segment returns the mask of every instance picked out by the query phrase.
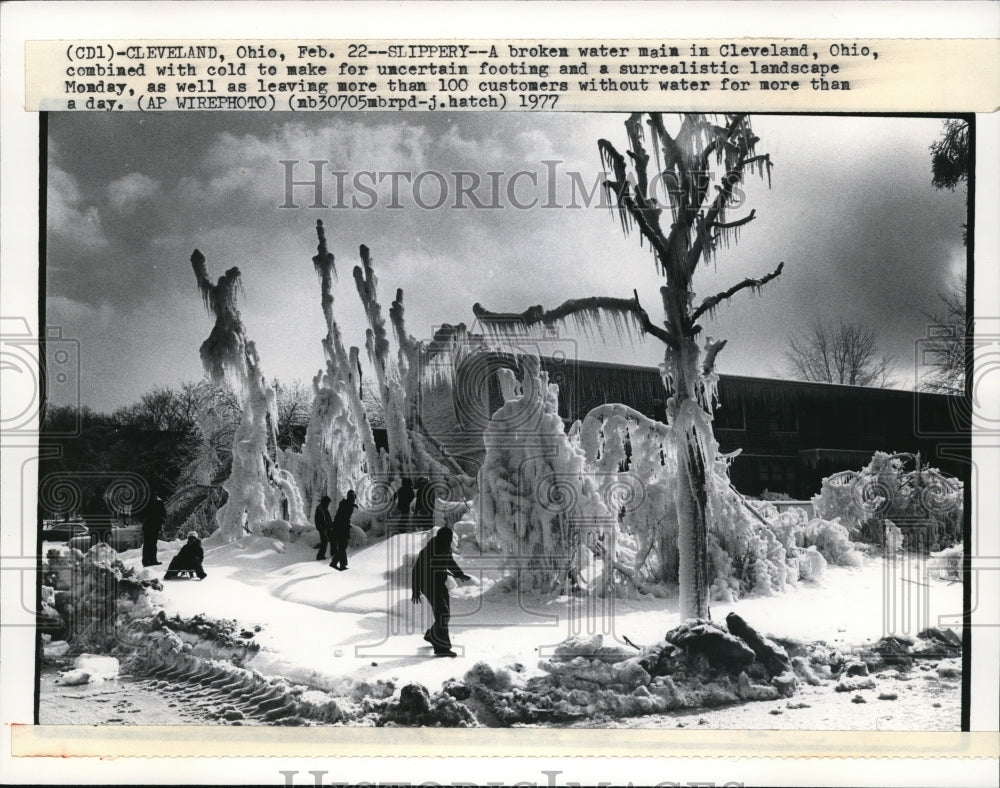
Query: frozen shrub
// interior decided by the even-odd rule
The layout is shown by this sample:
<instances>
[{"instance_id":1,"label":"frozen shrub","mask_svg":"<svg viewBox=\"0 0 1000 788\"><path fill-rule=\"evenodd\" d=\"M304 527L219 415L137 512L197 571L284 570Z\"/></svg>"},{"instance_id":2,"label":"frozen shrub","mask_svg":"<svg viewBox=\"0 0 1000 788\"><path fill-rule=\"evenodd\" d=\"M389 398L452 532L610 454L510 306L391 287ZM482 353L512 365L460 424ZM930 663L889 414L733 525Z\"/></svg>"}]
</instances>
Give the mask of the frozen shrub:
<instances>
[{"instance_id":1,"label":"frozen shrub","mask_svg":"<svg viewBox=\"0 0 1000 788\"><path fill-rule=\"evenodd\" d=\"M799 542L801 547L814 546L829 563L846 566L859 566L862 561L861 555L855 551L854 546L848 536L848 530L837 520L829 521L819 518L814 518L800 531Z\"/></svg>"},{"instance_id":2,"label":"frozen shrub","mask_svg":"<svg viewBox=\"0 0 1000 788\"><path fill-rule=\"evenodd\" d=\"M963 517L963 485L961 481L948 477L936 469L921 463L918 455L876 452L869 463L859 472L846 471L823 479L821 493L813 499L814 510L819 517L830 520L839 518L852 539L874 543L894 553L899 548L898 538L902 538L902 547L924 551L933 551L953 544L961 537ZM893 532L889 528L889 523L906 526ZM906 463L912 463L914 469L906 470Z\"/></svg>"},{"instance_id":3,"label":"frozen shrub","mask_svg":"<svg viewBox=\"0 0 1000 788\"><path fill-rule=\"evenodd\" d=\"M368 542L368 536L362 528L357 525L351 525L350 531L349 542L350 546L353 547L358 548L366 546Z\"/></svg>"},{"instance_id":4,"label":"frozen shrub","mask_svg":"<svg viewBox=\"0 0 1000 788\"><path fill-rule=\"evenodd\" d=\"M818 551L815 545L811 545L807 548L803 549L797 549L796 555L799 573L799 579L813 582L817 582L822 576L827 566L827 562L823 555Z\"/></svg>"},{"instance_id":5,"label":"frozen shrub","mask_svg":"<svg viewBox=\"0 0 1000 788\"><path fill-rule=\"evenodd\" d=\"M861 474L836 474L823 480L820 493L812 499L813 509L817 517L828 520L837 520L847 528L849 533L860 531L864 522L871 516L856 497L856 483Z\"/></svg>"},{"instance_id":6,"label":"frozen shrub","mask_svg":"<svg viewBox=\"0 0 1000 788\"><path fill-rule=\"evenodd\" d=\"M511 678L509 672L503 668L495 669L485 662L476 662L463 677L463 683L468 686L482 685L495 690L501 690L509 688L511 684Z\"/></svg>"}]
</instances>

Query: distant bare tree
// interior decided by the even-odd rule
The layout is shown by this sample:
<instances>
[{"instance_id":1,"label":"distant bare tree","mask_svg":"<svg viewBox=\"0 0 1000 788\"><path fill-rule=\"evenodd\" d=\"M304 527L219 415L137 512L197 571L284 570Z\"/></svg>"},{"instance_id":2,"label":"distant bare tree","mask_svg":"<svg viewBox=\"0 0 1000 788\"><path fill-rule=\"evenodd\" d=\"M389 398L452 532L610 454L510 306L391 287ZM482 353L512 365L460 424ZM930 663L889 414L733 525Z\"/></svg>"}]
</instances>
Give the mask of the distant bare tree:
<instances>
[{"instance_id":1,"label":"distant bare tree","mask_svg":"<svg viewBox=\"0 0 1000 788\"><path fill-rule=\"evenodd\" d=\"M229 390L215 386L206 380L190 385L190 393L192 397L196 438L178 457L176 463L181 470L177 483L178 489L190 484L219 484L229 475L233 438L241 416L241 407L237 396Z\"/></svg>"},{"instance_id":2,"label":"distant bare tree","mask_svg":"<svg viewBox=\"0 0 1000 788\"><path fill-rule=\"evenodd\" d=\"M157 386L151 391L143 395L137 403L118 409L112 416L113 421L120 426L152 431L186 433L193 429L196 412L197 400L194 384L187 383L176 389L166 386Z\"/></svg>"},{"instance_id":3,"label":"distant bare tree","mask_svg":"<svg viewBox=\"0 0 1000 788\"><path fill-rule=\"evenodd\" d=\"M289 385L275 380L274 386L276 391L277 419L275 427L279 448L283 449L293 446L299 449L308 423L314 393L299 380L293 380Z\"/></svg>"},{"instance_id":4,"label":"distant bare tree","mask_svg":"<svg viewBox=\"0 0 1000 788\"><path fill-rule=\"evenodd\" d=\"M385 411L383 403L380 397L377 385L373 380L365 380L362 385L361 390L362 401L369 423L374 427L384 427L385 421Z\"/></svg>"},{"instance_id":5,"label":"distant bare tree","mask_svg":"<svg viewBox=\"0 0 1000 788\"><path fill-rule=\"evenodd\" d=\"M967 278L964 273L954 279L946 291L939 291L940 309L937 313L923 313L938 329L935 334L923 347L930 370L919 384L923 391L959 395L964 393L966 360L968 348L967 337L971 335L971 325L966 312ZM944 122L941 138L931 145L932 161L932 183L936 188L953 190L962 183L969 183L970 128L967 120L949 119ZM963 225L963 244L967 244L967 225Z\"/></svg>"},{"instance_id":6,"label":"distant bare tree","mask_svg":"<svg viewBox=\"0 0 1000 788\"><path fill-rule=\"evenodd\" d=\"M817 318L813 320L807 332L801 335L788 336L788 348L785 355L788 366L795 378L806 381L842 384L871 387L885 387L890 380L894 367L894 361L888 356L878 354L874 329L855 324L829 324Z\"/></svg>"},{"instance_id":7,"label":"distant bare tree","mask_svg":"<svg viewBox=\"0 0 1000 788\"><path fill-rule=\"evenodd\" d=\"M965 339L967 332L966 299L967 279L964 273L955 278L947 290L938 292L942 308L937 312L924 314L938 329L933 337L924 344L924 357L930 368L920 384L922 390L939 393L961 395L965 388L966 344Z\"/></svg>"}]
</instances>

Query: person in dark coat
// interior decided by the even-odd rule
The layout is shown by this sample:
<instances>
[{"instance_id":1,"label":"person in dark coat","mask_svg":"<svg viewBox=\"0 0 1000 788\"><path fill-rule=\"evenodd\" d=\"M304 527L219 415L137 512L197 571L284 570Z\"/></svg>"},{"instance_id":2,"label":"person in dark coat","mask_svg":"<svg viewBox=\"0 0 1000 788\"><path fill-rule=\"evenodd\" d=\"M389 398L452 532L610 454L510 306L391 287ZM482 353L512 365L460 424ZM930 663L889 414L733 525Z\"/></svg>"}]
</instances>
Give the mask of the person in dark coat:
<instances>
[{"instance_id":1,"label":"person in dark coat","mask_svg":"<svg viewBox=\"0 0 1000 788\"><path fill-rule=\"evenodd\" d=\"M354 490L349 490L345 498L339 504L333 519L331 534L332 559L330 566L340 571L347 570L347 546L350 538L351 520L354 510L359 507L356 503L356 494Z\"/></svg>"},{"instance_id":2,"label":"person in dark coat","mask_svg":"<svg viewBox=\"0 0 1000 788\"><path fill-rule=\"evenodd\" d=\"M449 631L450 607L450 597L446 582L449 573L460 580L471 580L456 563L451 550L453 531L447 527L442 527L419 553L414 564L412 572L412 604L420 604L421 593L426 597L432 608L434 621L431 627L424 635L424 639L432 645L436 656L457 656L452 649Z\"/></svg>"},{"instance_id":3,"label":"person in dark coat","mask_svg":"<svg viewBox=\"0 0 1000 788\"><path fill-rule=\"evenodd\" d=\"M157 561L157 542L159 538L161 529L166 520L166 510L164 500L158 495L154 495L153 499L143 513L142 535L143 539L142 556L142 565L146 567L159 565L163 562Z\"/></svg>"},{"instance_id":4,"label":"person in dark coat","mask_svg":"<svg viewBox=\"0 0 1000 788\"><path fill-rule=\"evenodd\" d=\"M327 547L332 537L333 520L328 508L332 499L327 495L323 495L315 511L314 522L320 536L320 542L317 553L316 560L325 560Z\"/></svg>"},{"instance_id":5,"label":"person in dark coat","mask_svg":"<svg viewBox=\"0 0 1000 788\"><path fill-rule=\"evenodd\" d=\"M399 489L395 492L395 508L392 519L395 521L397 531L404 531L409 530L410 524L410 508L413 502L415 495L412 480L408 478L404 478Z\"/></svg>"},{"instance_id":6,"label":"person in dark coat","mask_svg":"<svg viewBox=\"0 0 1000 788\"><path fill-rule=\"evenodd\" d=\"M433 525L434 500L436 496L435 491L426 477L420 477L417 481L414 492L415 498L412 517L410 521L413 530L429 530Z\"/></svg>"},{"instance_id":7,"label":"person in dark coat","mask_svg":"<svg viewBox=\"0 0 1000 788\"><path fill-rule=\"evenodd\" d=\"M202 580L207 576L203 568L204 552L199 538L196 532L192 531L188 536L187 543L181 547L170 563L164 577L165 580L175 579L180 571L193 572Z\"/></svg>"}]
</instances>

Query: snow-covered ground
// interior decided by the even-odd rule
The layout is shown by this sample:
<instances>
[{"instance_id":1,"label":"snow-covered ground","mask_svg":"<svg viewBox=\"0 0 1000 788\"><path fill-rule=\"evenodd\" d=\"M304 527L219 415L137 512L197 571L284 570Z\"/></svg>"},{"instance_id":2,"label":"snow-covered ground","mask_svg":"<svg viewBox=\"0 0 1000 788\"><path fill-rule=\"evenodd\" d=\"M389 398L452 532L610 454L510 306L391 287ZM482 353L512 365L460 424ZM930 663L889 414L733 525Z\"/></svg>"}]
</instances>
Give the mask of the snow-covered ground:
<instances>
[{"instance_id":1,"label":"snow-covered ground","mask_svg":"<svg viewBox=\"0 0 1000 788\"><path fill-rule=\"evenodd\" d=\"M452 589L452 635L458 658L435 658L421 636L430 622L428 604L412 605L408 569L428 534L402 534L350 552L350 570L340 573L316 558L311 534L287 546L264 537L248 537L228 545L205 545L207 579L170 581L153 598L171 616L189 617L201 613L213 618L234 619L253 634L261 649L247 665L264 673L335 692L348 690L357 681L419 682L435 692L446 679L459 678L478 660L498 667L519 663L527 674L539 672L537 661L570 635L602 632L608 640L646 645L662 639L665 632L679 623L675 599L612 600L523 596L503 590L495 560L455 554L458 562L478 582ZM845 652L891 633L913 635L927 626L950 625L961 610L961 585L907 571L911 565L870 557L858 568L830 566L820 583L804 583L790 592L712 606L712 618L722 621L731 609L766 634L804 641L827 641ZM181 543L160 545L161 570ZM120 554L125 565L140 567L140 550Z\"/></svg>"}]
</instances>

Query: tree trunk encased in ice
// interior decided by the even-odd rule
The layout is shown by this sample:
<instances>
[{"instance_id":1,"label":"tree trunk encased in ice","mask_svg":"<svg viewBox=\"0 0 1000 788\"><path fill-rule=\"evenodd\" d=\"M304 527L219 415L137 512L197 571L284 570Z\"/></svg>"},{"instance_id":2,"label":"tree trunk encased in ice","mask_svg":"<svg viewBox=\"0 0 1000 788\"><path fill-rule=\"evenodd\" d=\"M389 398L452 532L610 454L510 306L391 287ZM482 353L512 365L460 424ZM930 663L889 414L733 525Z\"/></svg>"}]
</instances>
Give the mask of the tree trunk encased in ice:
<instances>
[{"instance_id":1,"label":"tree trunk encased in ice","mask_svg":"<svg viewBox=\"0 0 1000 788\"><path fill-rule=\"evenodd\" d=\"M754 151L758 141L745 114L726 114L724 126L702 114L683 115L677 133L668 133L661 113L651 113L646 120L657 170L651 174L642 115L634 113L625 123L629 146L627 159L606 139L597 144L609 174L604 184L625 233L637 226L641 241L649 244L657 269L666 279L660 290L664 319L661 325L653 323L637 297L630 299L602 296L568 301L550 312L536 306L520 314L491 313L476 303L474 310L481 322L502 335L523 331L525 326L548 326L571 319L585 332L607 320L621 333L633 326L665 343L663 378L669 396L667 414L677 465L674 506L677 514L681 619L709 617L708 552L708 501L712 498L715 461L711 417L716 391L715 358L726 342L706 340L702 356L699 319L743 289L755 292L780 274L783 264L760 278L748 278L694 306L693 274L701 261L711 259L720 241L727 242L754 218L754 212L736 221L727 221L726 212L735 202L735 189L747 171L770 175L771 159ZM668 225L660 220L664 209L649 186L657 180L666 186L670 212ZM711 170L713 162L721 176L713 182Z\"/></svg>"}]
</instances>

